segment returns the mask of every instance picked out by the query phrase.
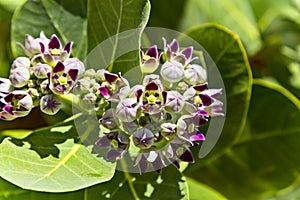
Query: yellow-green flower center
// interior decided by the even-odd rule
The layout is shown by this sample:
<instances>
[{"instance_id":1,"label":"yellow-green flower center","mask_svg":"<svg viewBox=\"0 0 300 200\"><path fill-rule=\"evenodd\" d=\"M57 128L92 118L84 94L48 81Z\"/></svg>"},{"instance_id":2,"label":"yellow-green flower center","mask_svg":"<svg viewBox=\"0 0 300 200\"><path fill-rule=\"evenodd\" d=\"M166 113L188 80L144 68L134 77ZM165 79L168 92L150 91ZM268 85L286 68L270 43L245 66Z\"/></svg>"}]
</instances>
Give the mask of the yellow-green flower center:
<instances>
[{"instance_id":1,"label":"yellow-green flower center","mask_svg":"<svg viewBox=\"0 0 300 200\"><path fill-rule=\"evenodd\" d=\"M51 48L50 53L55 56L59 56L61 54L61 50L59 49L52 49Z\"/></svg>"},{"instance_id":2,"label":"yellow-green flower center","mask_svg":"<svg viewBox=\"0 0 300 200\"><path fill-rule=\"evenodd\" d=\"M67 84L67 78L63 76L60 76L58 80L61 86L62 85L63 85Z\"/></svg>"}]
</instances>

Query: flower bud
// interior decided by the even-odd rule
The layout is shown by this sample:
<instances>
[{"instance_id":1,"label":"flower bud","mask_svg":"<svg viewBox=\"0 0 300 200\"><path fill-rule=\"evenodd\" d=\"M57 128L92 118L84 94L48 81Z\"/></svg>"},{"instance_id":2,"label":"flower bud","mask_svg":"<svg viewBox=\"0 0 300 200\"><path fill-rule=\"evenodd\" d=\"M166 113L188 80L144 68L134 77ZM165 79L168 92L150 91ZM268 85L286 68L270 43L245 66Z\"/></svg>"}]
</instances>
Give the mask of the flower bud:
<instances>
[{"instance_id":1,"label":"flower bud","mask_svg":"<svg viewBox=\"0 0 300 200\"><path fill-rule=\"evenodd\" d=\"M46 95L41 98L40 103L40 107L41 111L45 113L46 114L50 115L54 115L60 110L61 106L61 104L57 98L52 94L48 95Z\"/></svg>"},{"instance_id":2,"label":"flower bud","mask_svg":"<svg viewBox=\"0 0 300 200\"><path fill-rule=\"evenodd\" d=\"M164 123L161 125L162 131L161 129L161 134L166 137L173 136L176 132L176 124L170 123Z\"/></svg>"},{"instance_id":3,"label":"flower bud","mask_svg":"<svg viewBox=\"0 0 300 200\"><path fill-rule=\"evenodd\" d=\"M88 77L92 79L95 78L96 74L96 71L93 69L87 69L84 73L84 77Z\"/></svg>"},{"instance_id":4,"label":"flower bud","mask_svg":"<svg viewBox=\"0 0 300 200\"><path fill-rule=\"evenodd\" d=\"M199 65L195 64L190 64L185 71L185 75L184 80L188 83L192 85L196 85L197 84L206 82L207 78L207 73L205 69Z\"/></svg>"},{"instance_id":5,"label":"flower bud","mask_svg":"<svg viewBox=\"0 0 300 200\"><path fill-rule=\"evenodd\" d=\"M184 78L184 69L181 63L177 62L178 61L174 61L170 60L172 61L168 61L163 64L161 69L160 73L164 80L165 80L171 83L175 83L180 81L180 80Z\"/></svg>"},{"instance_id":6,"label":"flower bud","mask_svg":"<svg viewBox=\"0 0 300 200\"><path fill-rule=\"evenodd\" d=\"M47 64L38 63L37 65L33 67L33 71L35 76L40 79L48 78L47 77L47 75L50 71L51 73L52 67Z\"/></svg>"},{"instance_id":7,"label":"flower bud","mask_svg":"<svg viewBox=\"0 0 300 200\"><path fill-rule=\"evenodd\" d=\"M18 68L20 67L24 68L29 69L31 64L29 58L25 57L19 57L15 59L12 65L12 69Z\"/></svg>"},{"instance_id":8,"label":"flower bud","mask_svg":"<svg viewBox=\"0 0 300 200\"><path fill-rule=\"evenodd\" d=\"M166 100L164 108L167 111L173 113L175 112L176 113L181 111L184 105L184 100L182 96L179 92L175 91L171 91L167 92Z\"/></svg>"},{"instance_id":9,"label":"flower bud","mask_svg":"<svg viewBox=\"0 0 300 200\"><path fill-rule=\"evenodd\" d=\"M28 69L21 67L13 69L12 69L10 73L10 77L9 78L13 86L17 88L20 88L26 85L27 85L28 82L30 78L30 73Z\"/></svg>"},{"instance_id":10,"label":"flower bud","mask_svg":"<svg viewBox=\"0 0 300 200\"><path fill-rule=\"evenodd\" d=\"M128 98L120 101L116 108L116 114L119 120L123 121L124 122L131 122L135 120L137 116L137 111L138 107L137 104L136 99L132 98Z\"/></svg>"},{"instance_id":11,"label":"flower bud","mask_svg":"<svg viewBox=\"0 0 300 200\"><path fill-rule=\"evenodd\" d=\"M0 77L0 93L3 92L3 93L10 92L13 90L11 83L9 79L3 78Z\"/></svg>"},{"instance_id":12,"label":"flower bud","mask_svg":"<svg viewBox=\"0 0 300 200\"><path fill-rule=\"evenodd\" d=\"M111 108L112 109L109 109L104 113L102 117L99 121L99 123L103 126L108 129L113 129L117 128L118 125L119 127L119 123L118 118L117 118L115 109Z\"/></svg>"},{"instance_id":13,"label":"flower bud","mask_svg":"<svg viewBox=\"0 0 300 200\"><path fill-rule=\"evenodd\" d=\"M78 75L82 75L85 71L85 67L84 65L79 59L75 58L67 58L64 62L65 69L68 71L68 70L73 69L77 69L78 71ZM88 71L87 73L89 73Z\"/></svg>"},{"instance_id":14,"label":"flower bud","mask_svg":"<svg viewBox=\"0 0 300 200\"><path fill-rule=\"evenodd\" d=\"M152 145L154 142L154 135L149 129L145 128L141 128L133 133L133 141L136 146L142 149L149 149Z\"/></svg>"}]
</instances>

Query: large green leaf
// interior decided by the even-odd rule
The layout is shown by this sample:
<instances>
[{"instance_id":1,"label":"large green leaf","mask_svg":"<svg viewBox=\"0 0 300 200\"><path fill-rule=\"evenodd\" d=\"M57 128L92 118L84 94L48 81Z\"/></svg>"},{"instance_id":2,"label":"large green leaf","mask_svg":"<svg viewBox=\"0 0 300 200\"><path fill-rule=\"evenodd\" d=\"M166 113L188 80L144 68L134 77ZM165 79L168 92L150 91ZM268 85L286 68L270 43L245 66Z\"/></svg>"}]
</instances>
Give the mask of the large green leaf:
<instances>
[{"instance_id":1,"label":"large green leaf","mask_svg":"<svg viewBox=\"0 0 300 200\"><path fill-rule=\"evenodd\" d=\"M227 111L225 124L221 135L213 151L214 155L222 154L224 150L234 143L241 133L244 127L250 99L252 78L251 72L246 53L238 36L222 26L214 24L208 24L193 29L187 32L186 34L195 40L204 47L216 64L220 72L224 82L227 101ZM213 154L209 154L200 164L205 162L205 160L211 160ZM200 167L197 165L192 165L191 168L195 168ZM206 143L204 141L202 148L205 148Z\"/></svg>"},{"instance_id":2,"label":"large green leaf","mask_svg":"<svg viewBox=\"0 0 300 200\"><path fill-rule=\"evenodd\" d=\"M189 189L190 200L225 200L228 198L226 198L215 190L202 183L196 181L190 178L187 178L187 181Z\"/></svg>"},{"instance_id":3,"label":"large green leaf","mask_svg":"<svg viewBox=\"0 0 300 200\"><path fill-rule=\"evenodd\" d=\"M185 179L180 172L176 170L173 166L163 169L162 175L155 172L149 172L143 175L137 174L130 174L126 172L116 172L116 174L112 180L106 183L101 184L91 188L88 188L86 192L87 199L110 199L114 200L123 199L160 199L169 200L180 199L184 200L189 199L188 188Z\"/></svg>"},{"instance_id":4,"label":"large green leaf","mask_svg":"<svg viewBox=\"0 0 300 200\"><path fill-rule=\"evenodd\" d=\"M41 129L33 132L28 136L22 140L18 139L12 139L6 138L0 145L0 157L1 161L0 168L0 176L5 179L23 188L40 191L57 192L63 192L76 190L110 180L115 172L115 164L107 162L94 156L88 151L84 145L75 143L73 138L77 135L71 119L57 126Z\"/></svg>"},{"instance_id":5,"label":"large green leaf","mask_svg":"<svg viewBox=\"0 0 300 200\"><path fill-rule=\"evenodd\" d=\"M3 200L55 200L84 200L84 190L82 190L74 192L65 193L61 194L51 193L42 192L38 192L27 190L22 189L8 182L3 179L0 179L0 189L1 187L0 194L0 199Z\"/></svg>"},{"instance_id":6,"label":"large green leaf","mask_svg":"<svg viewBox=\"0 0 300 200\"><path fill-rule=\"evenodd\" d=\"M262 45L260 33L257 24L252 8L249 1L232 0L190 0L185 8L184 18L181 21L181 30L185 30L192 27L196 24L211 22L215 22L223 25L229 28L235 32L239 34L242 40L245 44L247 50L250 54L254 54L256 52L260 49Z\"/></svg>"},{"instance_id":7,"label":"large green leaf","mask_svg":"<svg viewBox=\"0 0 300 200\"><path fill-rule=\"evenodd\" d=\"M57 34L61 38L63 43L67 43L69 41L74 41L73 51L73 55L82 59L85 57L86 51L86 19L82 18L79 14L77 15L68 11L62 6L53 0L28 0L23 4L18 7L15 12L12 20L11 33L11 43L13 55L16 57L24 54L22 49L17 45L17 41L18 42L24 43L26 34L32 35L35 37L39 36L40 31L44 31L49 38L52 34ZM72 6L81 8L81 5L76 3Z\"/></svg>"},{"instance_id":8,"label":"large green leaf","mask_svg":"<svg viewBox=\"0 0 300 200\"><path fill-rule=\"evenodd\" d=\"M299 184L300 162L299 156L300 152L299 146L300 144L300 126L299 122L300 116L300 101L283 87L261 80L254 80L253 91L246 127L242 136L236 144L222 156L218 159L207 164L203 167L193 171L189 171L188 175L211 186L225 195L230 199L259 199L264 196L274 193L278 190L294 186Z\"/></svg>"},{"instance_id":9,"label":"large green leaf","mask_svg":"<svg viewBox=\"0 0 300 200\"><path fill-rule=\"evenodd\" d=\"M124 73L135 66L139 65L139 57L140 39L141 33L146 24L147 23L150 11L150 4L148 0L134 0L130 1L124 0L90 0L88 3L88 52L90 52L87 59L87 67L104 68L110 65L110 70ZM94 48L101 43L103 44L96 48Z\"/></svg>"}]
</instances>

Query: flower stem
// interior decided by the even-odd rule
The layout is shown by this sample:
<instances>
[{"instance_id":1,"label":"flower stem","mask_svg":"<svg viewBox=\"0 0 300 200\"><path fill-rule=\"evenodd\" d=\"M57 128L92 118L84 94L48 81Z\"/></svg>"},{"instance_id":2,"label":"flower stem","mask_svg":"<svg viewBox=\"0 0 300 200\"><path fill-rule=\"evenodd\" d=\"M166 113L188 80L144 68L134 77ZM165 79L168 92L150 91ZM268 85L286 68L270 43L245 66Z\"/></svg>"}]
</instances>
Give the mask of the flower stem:
<instances>
[{"instance_id":1,"label":"flower stem","mask_svg":"<svg viewBox=\"0 0 300 200\"><path fill-rule=\"evenodd\" d=\"M134 187L132 182L132 178L128 172L127 170L126 163L124 159L119 160L121 161L121 164L123 169L124 175L127 180L129 187L135 200L140 200L140 198L139 198L137 193Z\"/></svg>"}]
</instances>

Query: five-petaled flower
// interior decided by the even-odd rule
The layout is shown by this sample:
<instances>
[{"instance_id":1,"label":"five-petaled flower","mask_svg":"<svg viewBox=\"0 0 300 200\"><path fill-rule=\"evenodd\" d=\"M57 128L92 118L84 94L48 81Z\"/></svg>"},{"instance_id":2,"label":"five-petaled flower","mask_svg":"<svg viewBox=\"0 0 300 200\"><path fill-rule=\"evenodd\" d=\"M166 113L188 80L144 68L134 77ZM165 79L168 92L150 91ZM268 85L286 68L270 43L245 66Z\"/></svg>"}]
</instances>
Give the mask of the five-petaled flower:
<instances>
[{"instance_id":1,"label":"five-petaled flower","mask_svg":"<svg viewBox=\"0 0 300 200\"><path fill-rule=\"evenodd\" d=\"M145 52L141 50L141 58L142 56L141 63L141 71L144 73L153 73L158 68L160 60L162 53L159 54L158 52L157 45L153 45Z\"/></svg>"},{"instance_id":2,"label":"five-petaled flower","mask_svg":"<svg viewBox=\"0 0 300 200\"><path fill-rule=\"evenodd\" d=\"M49 73L49 83L50 83L49 87L53 93L57 94L61 94L63 95L67 94L73 89L78 78L78 76L79 70L75 68L67 69L61 61L58 61L55 67L53 68L51 73Z\"/></svg>"},{"instance_id":3,"label":"five-petaled flower","mask_svg":"<svg viewBox=\"0 0 300 200\"><path fill-rule=\"evenodd\" d=\"M65 59L69 58L71 51L71 47L72 49L73 42L68 42L63 49L59 39L56 35L52 35L52 36L48 44L46 45L42 42L38 43L40 44L40 50L44 60L46 63L53 67L56 65L58 61L64 61Z\"/></svg>"}]
</instances>

